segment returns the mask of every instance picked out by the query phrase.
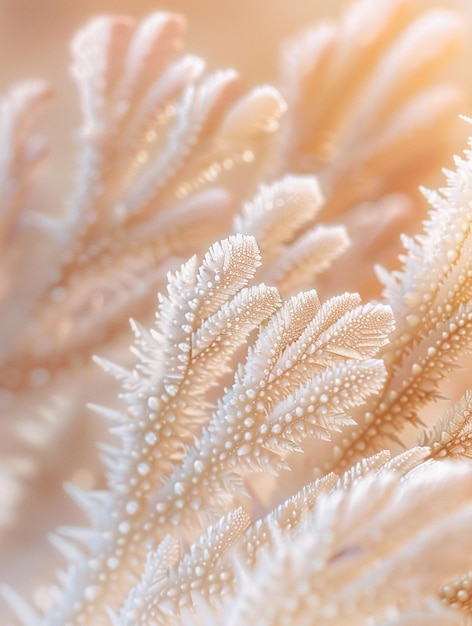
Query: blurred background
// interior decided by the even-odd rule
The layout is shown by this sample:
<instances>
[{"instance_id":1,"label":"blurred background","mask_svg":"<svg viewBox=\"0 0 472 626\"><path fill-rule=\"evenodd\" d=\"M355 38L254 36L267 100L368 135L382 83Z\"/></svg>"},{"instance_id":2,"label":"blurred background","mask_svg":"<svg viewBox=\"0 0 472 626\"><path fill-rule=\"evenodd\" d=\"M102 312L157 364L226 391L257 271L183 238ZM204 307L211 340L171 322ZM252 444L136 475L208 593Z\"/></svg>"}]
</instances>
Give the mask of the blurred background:
<instances>
[{"instance_id":1,"label":"blurred background","mask_svg":"<svg viewBox=\"0 0 472 626\"><path fill-rule=\"evenodd\" d=\"M95 15L108 13L132 15L139 18L157 10L166 10L184 14L189 22L185 50L206 59L209 69L234 67L241 73L247 86L275 80L281 42L321 16L338 16L347 0L332 0L325 2L318 0L297 0L295 5L287 0L135 0L86 0L82 1L46 0L0 0L0 94L4 93L12 84L20 80L38 78L46 80L55 90L55 103L42 124L51 147L50 160L43 181L49 180L52 198L71 189L74 139L74 132L79 123L79 110L75 86L69 74L69 44L75 32ZM57 208L49 207L55 213Z\"/></svg>"},{"instance_id":2,"label":"blurred background","mask_svg":"<svg viewBox=\"0 0 472 626\"><path fill-rule=\"evenodd\" d=\"M45 174L49 182L51 204L61 202L62 195L72 188L74 135L80 122L78 102L75 85L69 75L69 43L75 32L93 16L106 13L125 14L141 17L155 10L168 10L184 14L188 20L188 33L186 39L186 50L207 60L209 69L233 67L239 71L246 86L276 81L279 56L283 43L320 18L337 18L351 1L344 0L133 0L0 0L0 93L4 93L14 82L32 78L42 78L54 87L56 98L42 126L51 144L51 157ZM470 33L465 52L446 71L448 77L462 82L469 97L469 105L463 114L472 115L472 29L469 22ZM472 24L472 0L412 0L420 7L458 8ZM38 569L45 568L39 548L35 557ZM459 144L465 146L465 139L470 132L470 126L463 123L464 137ZM382 11L383 0L377 0L378 12ZM438 172L438 183L442 185L443 175ZM60 210L61 206L50 206L52 212ZM18 571L18 578L25 576L24 571ZM56 516L65 522L62 512ZM23 542L27 546L27 538L23 535ZM25 569L20 562L18 566L20 570ZM443 164L450 167L452 161ZM437 183L427 181L433 186Z\"/></svg>"},{"instance_id":3,"label":"blurred background","mask_svg":"<svg viewBox=\"0 0 472 626\"><path fill-rule=\"evenodd\" d=\"M247 86L275 80L281 43L320 18L337 18L351 2L347 0L200 0L84 0L80 2L72 0L0 0L0 93L4 93L15 81L32 78L40 78L49 82L56 92L56 100L50 115L46 117L44 127L51 145L51 160L46 175L52 183L56 193L71 189L71 166L74 132L79 122L79 113L75 87L69 75L69 42L76 31L94 15L107 13L131 15L141 17L155 10L168 10L184 14L188 18L187 50L206 59L209 69L233 67L240 72ZM472 95L472 29L467 54L448 73L452 79L459 75L469 86ZM415 5L429 7L457 8L472 16L472 0L415 0ZM378 11L382 12L382 0L378 0Z\"/></svg>"}]
</instances>

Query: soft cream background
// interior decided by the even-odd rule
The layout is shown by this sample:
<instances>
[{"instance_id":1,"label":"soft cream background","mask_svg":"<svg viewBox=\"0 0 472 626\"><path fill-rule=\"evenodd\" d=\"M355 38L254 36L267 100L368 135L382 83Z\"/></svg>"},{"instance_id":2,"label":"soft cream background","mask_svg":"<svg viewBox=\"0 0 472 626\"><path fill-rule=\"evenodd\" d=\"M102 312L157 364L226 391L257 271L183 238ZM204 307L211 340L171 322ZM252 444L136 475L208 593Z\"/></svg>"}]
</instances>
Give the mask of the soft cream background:
<instances>
[{"instance_id":1,"label":"soft cream background","mask_svg":"<svg viewBox=\"0 0 472 626\"><path fill-rule=\"evenodd\" d=\"M0 0L0 92L4 92L16 80L31 78L44 78L53 85L56 91L56 102L46 123L46 130L52 144L51 165L48 169L47 175L55 192L70 189L73 133L79 122L79 116L75 88L67 72L69 41L75 31L94 14L109 12L142 16L154 10L165 9L184 13L188 16L189 24L186 49L208 59L210 69L218 67L235 67L240 71L248 85L274 80L275 76L280 43L321 16L338 16L342 6L349 3L345 0L172 0L158 2L147 0ZM451 75L459 75L469 85L472 96L472 43L469 50L450 71ZM472 0L411 0L419 5L461 8L472 21ZM44 567L40 551L35 557L39 568ZM382 11L383 0L377 0L378 11ZM471 108L466 114L472 115Z\"/></svg>"},{"instance_id":2,"label":"soft cream background","mask_svg":"<svg viewBox=\"0 0 472 626\"><path fill-rule=\"evenodd\" d=\"M204 57L210 68L234 67L240 71L247 85L274 81L281 42L321 17L339 17L344 7L351 3L346 0L86 0L0 0L0 93L4 92L12 83L21 79L40 78L47 80L56 89L56 100L45 126L51 145L51 164L46 173L56 191L65 191L71 187L71 165L74 130L80 122L75 87L68 74L69 42L75 31L96 13L123 13L140 17L156 10L166 10L184 13L188 19L187 50ZM410 0L417 6L459 8L472 17L472 0ZM472 28L468 54L449 72L458 75L472 87L472 74L469 69L472 58ZM377 0L378 12L382 11L383 0Z\"/></svg>"}]
</instances>

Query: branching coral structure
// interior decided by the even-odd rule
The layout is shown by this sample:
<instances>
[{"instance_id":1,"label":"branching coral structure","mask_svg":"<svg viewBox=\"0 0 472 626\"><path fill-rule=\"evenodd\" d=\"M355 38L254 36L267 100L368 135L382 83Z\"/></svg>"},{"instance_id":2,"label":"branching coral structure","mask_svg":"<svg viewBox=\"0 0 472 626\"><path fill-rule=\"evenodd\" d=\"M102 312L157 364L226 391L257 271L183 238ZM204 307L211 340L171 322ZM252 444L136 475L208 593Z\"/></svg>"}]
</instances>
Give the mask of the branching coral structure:
<instances>
[{"instance_id":1,"label":"branching coral structure","mask_svg":"<svg viewBox=\"0 0 472 626\"><path fill-rule=\"evenodd\" d=\"M422 422L459 363L466 365L472 342L472 151L457 159L442 191L422 190L430 206L427 219L419 226L421 200L414 190L447 157L467 95L460 86L441 79L441 69L459 52L465 29L463 16L448 10L421 10L413 0L385 0L379 15L377 1L362 0L337 21L314 26L284 45L279 84L245 91L234 70L206 72L203 59L182 52L183 17L160 11L140 21L121 16L97 16L77 34L72 44L72 73L78 86L83 119L78 135L76 179L62 215L33 209L36 172L47 151L36 118L52 94L45 82L31 81L16 85L0 106L0 229L2 264L0 271L0 408L5 472L4 563L1 568L5 623L32 626L310 626L316 624L390 626L433 624L466 626L472 622L472 392L467 389L435 425ZM60 518L65 499L57 485L86 468L94 489L69 481L66 498L77 503L73 525ZM99 466L88 423L103 420L112 427L100 445ZM42 581L36 574L22 582L15 568L27 567L35 558L33 544L41 560ZM52 554L44 546L43 529L64 559L54 584ZM394 267L398 235L405 223L422 231L402 238L403 251ZM90 432L79 444L80 464L65 443L75 433ZM52 484L44 481L52 454L60 470ZM406 427L418 433L412 446L401 441ZM383 292L374 283L374 264Z\"/></svg>"}]
</instances>

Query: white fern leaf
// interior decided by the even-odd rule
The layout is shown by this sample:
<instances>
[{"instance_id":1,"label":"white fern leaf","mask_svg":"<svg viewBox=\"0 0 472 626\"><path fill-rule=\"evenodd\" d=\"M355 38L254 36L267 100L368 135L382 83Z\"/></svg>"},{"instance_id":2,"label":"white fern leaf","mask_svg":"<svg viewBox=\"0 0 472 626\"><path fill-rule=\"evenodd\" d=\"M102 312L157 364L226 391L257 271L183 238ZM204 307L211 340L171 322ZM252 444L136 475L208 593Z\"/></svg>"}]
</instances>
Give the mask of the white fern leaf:
<instances>
[{"instance_id":1,"label":"white fern leaf","mask_svg":"<svg viewBox=\"0 0 472 626\"><path fill-rule=\"evenodd\" d=\"M241 580L240 591L234 600L227 603L227 609L220 623L234 626L255 620L268 625L280 626L285 623L312 624L313 620L325 624L364 624L367 613L374 625L393 623L415 623L419 615L431 616L432 620L449 618L453 624L460 619L434 599L437 584L469 559L464 552L462 531L466 529L472 514L469 497L465 494L470 491L470 467L436 464L415 473L404 483L398 476L387 474L364 476L347 491L337 490L319 498L310 523L290 541L281 540L260 559L252 576ZM447 565L440 555L445 541L448 546ZM452 490L450 479L453 474L454 478Z\"/></svg>"}]
</instances>

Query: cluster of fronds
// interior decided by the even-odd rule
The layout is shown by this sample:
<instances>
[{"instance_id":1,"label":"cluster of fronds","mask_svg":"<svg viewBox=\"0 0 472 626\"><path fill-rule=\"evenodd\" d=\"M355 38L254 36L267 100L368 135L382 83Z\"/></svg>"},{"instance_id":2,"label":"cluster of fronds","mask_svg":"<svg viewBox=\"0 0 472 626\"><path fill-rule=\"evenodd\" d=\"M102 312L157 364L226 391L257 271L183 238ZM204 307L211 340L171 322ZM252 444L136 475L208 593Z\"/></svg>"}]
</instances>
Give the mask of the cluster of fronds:
<instances>
[{"instance_id":1,"label":"cluster of fronds","mask_svg":"<svg viewBox=\"0 0 472 626\"><path fill-rule=\"evenodd\" d=\"M373 29L374 0L362 0L338 23L313 28L285 48L279 90L263 85L244 95L232 70L205 76L203 60L180 53L184 21L180 16L159 12L139 23L129 18L100 17L84 28L73 41L73 73L78 85L83 114L78 151L78 175L63 217L41 215L28 209L34 172L46 146L33 132L36 114L51 92L42 82L29 82L12 89L0 109L0 134L4 138L0 166L2 268L0 277L1 403L8 443L19 434L32 445L31 426L40 405L56 416L42 425L43 437L30 450L40 473L57 430L77 423L83 409L81 394L93 352L113 355L94 360L122 386L118 402L103 390L89 408L112 422L113 442L100 445L107 476L101 490L84 490L69 484L68 492L89 519L87 526L61 526L51 539L69 564L48 591L41 615L8 586L3 594L26 626L154 626L166 624L236 626L458 624L472 620L472 464L472 399L469 391L435 426L422 434L417 446L395 455L394 447L406 425L421 426L420 412L440 394L440 385L472 345L472 154L467 152L440 193L425 192L432 207L421 236L405 238L400 270L377 270L385 289L383 300L363 303L359 294L326 284L344 272L355 288L370 290L370 277L361 275L365 255L377 261L376 238L394 238L414 185L433 168L451 133L462 96L458 87L438 83L436 74L456 49L464 28L459 16L449 11L418 12L409 0L387 0ZM364 212L392 208L368 220L377 223L376 237L367 237ZM134 340L129 358L121 351L130 314ZM150 321L156 291L160 291L153 325ZM326 297L314 289L320 274ZM322 208L328 225L317 223Z\"/></svg>"}]
</instances>

